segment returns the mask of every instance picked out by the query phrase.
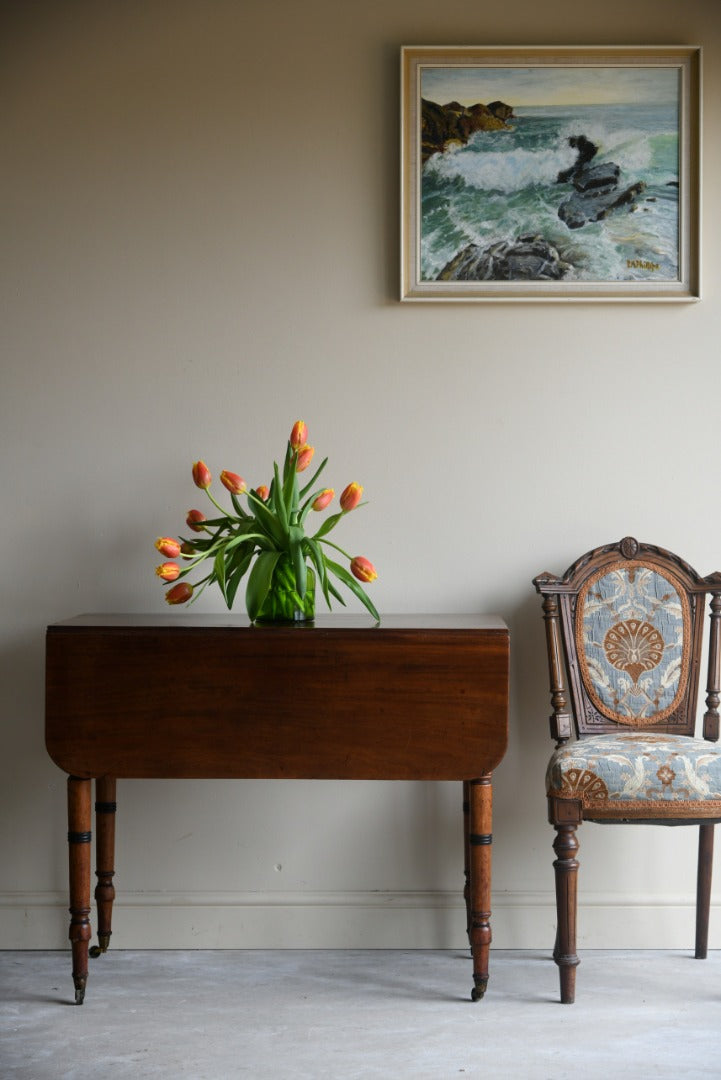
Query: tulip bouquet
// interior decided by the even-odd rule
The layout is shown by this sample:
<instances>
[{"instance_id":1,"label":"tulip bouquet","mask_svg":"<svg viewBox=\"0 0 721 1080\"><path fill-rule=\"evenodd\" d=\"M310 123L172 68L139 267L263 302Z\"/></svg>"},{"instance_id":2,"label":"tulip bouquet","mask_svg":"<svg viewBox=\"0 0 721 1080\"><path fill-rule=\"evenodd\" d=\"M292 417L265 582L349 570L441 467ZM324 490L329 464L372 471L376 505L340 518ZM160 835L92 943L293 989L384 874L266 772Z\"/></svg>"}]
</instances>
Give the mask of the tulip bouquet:
<instances>
[{"instance_id":1,"label":"tulip bouquet","mask_svg":"<svg viewBox=\"0 0 721 1080\"><path fill-rule=\"evenodd\" d=\"M209 518L196 508L189 511L185 522L194 535L193 540L162 537L156 541L156 549L169 560L156 567L156 574L166 583L174 583L164 596L171 606L194 600L207 585L216 582L230 610L241 581L248 571L245 600L251 621L274 621L273 596L277 590L289 598L297 618L313 618L316 576L329 609L332 597L345 604L330 575L353 592L378 622L379 614L362 586L378 577L373 564L363 556L351 557L327 536L346 515L359 506L364 489L356 482L347 485L339 498L340 510L328 516L311 536L305 532L309 514L327 509L335 496L333 488L314 488L327 462L326 457L303 487L298 477L309 468L315 451L308 443L307 425L299 419L292 428L282 470L274 463L272 483L251 489L240 475L224 470L219 479L230 495L234 512L227 512L211 492L212 476L204 461L194 462L192 472L195 485L206 492L216 512ZM207 560L211 570L193 585L184 578ZM349 569L328 556L326 549L330 547L349 560ZM188 565L179 566L178 557ZM240 503L244 495L247 505Z\"/></svg>"}]
</instances>

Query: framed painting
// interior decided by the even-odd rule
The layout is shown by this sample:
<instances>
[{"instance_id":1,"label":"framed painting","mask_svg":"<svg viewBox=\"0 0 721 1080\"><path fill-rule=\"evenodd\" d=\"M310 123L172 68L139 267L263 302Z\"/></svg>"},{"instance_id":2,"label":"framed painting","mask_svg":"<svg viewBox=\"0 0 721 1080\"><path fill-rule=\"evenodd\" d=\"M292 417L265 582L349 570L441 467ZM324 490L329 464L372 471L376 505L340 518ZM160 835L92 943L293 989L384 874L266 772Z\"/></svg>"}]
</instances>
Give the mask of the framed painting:
<instances>
[{"instance_id":1,"label":"framed painting","mask_svg":"<svg viewBox=\"0 0 721 1080\"><path fill-rule=\"evenodd\" d=\"M701 49L689 46L619 47L406 47L401 51L401 299L414 301L693 300L700 299L700 113Z\"/></svg>"}]
</instances>

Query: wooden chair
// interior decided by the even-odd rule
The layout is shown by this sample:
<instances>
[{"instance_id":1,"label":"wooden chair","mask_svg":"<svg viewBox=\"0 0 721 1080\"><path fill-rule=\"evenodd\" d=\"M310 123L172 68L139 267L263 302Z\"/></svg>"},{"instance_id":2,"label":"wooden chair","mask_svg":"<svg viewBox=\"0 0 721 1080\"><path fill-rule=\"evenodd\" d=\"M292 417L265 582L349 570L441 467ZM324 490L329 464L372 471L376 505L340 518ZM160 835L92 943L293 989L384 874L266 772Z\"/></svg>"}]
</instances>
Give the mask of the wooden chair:
<instances>
[{"instance_id":1,"label":"wooden chair","mask_svg":"<svg viewBox=\"0 0 721 1080\"><path fill-rule=\"evenodd\" d=\"M549 722L556 746L546 773L549 819L555 829L557 930L554 958L559 968L562 1003L573 1003L575 995L578 846L576 831L581 821L699 826L695 956L705 959L707 951L714 825L721 820L721 749L713 744L718 740L721 663L721 572L702 578L679 557L659 547L627 538L582 555L561 578L545 571L532 582L543 599L553 712ZM703 739L695 737L706 594L711 594L706 711L703 720ZM568 709L568 686L572 713Z\"/></svg>"}]
</instances>

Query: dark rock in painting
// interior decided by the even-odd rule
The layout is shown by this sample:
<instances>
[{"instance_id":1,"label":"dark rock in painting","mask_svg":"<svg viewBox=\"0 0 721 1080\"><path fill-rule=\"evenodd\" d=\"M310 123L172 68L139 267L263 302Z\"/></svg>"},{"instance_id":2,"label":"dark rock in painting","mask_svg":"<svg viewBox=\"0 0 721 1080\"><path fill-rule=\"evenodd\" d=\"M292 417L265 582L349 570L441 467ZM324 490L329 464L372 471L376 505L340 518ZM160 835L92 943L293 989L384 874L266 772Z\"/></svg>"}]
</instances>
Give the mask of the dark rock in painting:
<instances>
[{"instance_id":1,"label":"dark rock in painting","mask_svg":"<svg viewBox=\"0 0 721 1080\"><path fill-rule=\"evenodd\" d=\"M434 154L443 151L452 145L464 146L477 131L499 130L506 127L506 119L513 116L512 108L501 102L493 102L494 108L479 103L466 107L455 101L442 105L422 98L421 131L421 154L423 164Z\"/></svg>"},{"instance_id":2,"label":"dark rock in painting","mask_svg":"<svg viewBox=\"0 0 721 1080\"><path fill-rule=\"evenodd\" d=\"M617 186L620 174L620 167L612 162L598 164L584 169L574 180L573 185L576 191L583 193L592 189L611 190Z\"/></svg>"},{"instance_id":3,"label":"dark rock in painting","mask_svg":"<svg viewBox=\"0 0 721 1080\"><path fill-rule=\"evenodd\" d=\"M501 101L494 101L487 104L487 108L491 113L504 121L515 118L512 107Z\"/></svg>"},{"instance_id":4,"label":"dark rock in painting","mask_svg":"<svg viewBox=\"0 0 721 1080\"><path fill-rule=\"evenodd\" d=\"M577 177L597 153L597 147L584 135L568 137L568 145L577 150L577 159L573 166L558 173L557 183L565 183Z\"/></svg>"},{"instance_id":5,"label":"dark rock in painting","mask_svg":"<svg viewBox=\"0 0 721 1080\"><path fill-rule=\"evenodd\" d=\"M645 190L646 186L645 182L639 181L622 190L614 189L604 193L592 189L584 193L576 192L560 205L558 213L561 220L571 229L580 228L588 223L603 220L612 211L620 207L634 204L637 196Z\"/></svg>"},{"instance_id":6,"label":"dark rock in painting","mask_svg":"<svg viewBox=\"0 0 721 1080\"><path fill-rule=\"evenodd\" d=\"M438 281L449 281L560 280L572 267L561 259L556 249L539 235L524 235L513 241L500 241L484 249L475 244L470 244L457 253L438 275Z\"/></svg>"},{"instance_id":7,"label":"dark rock in painting","mask_svg":"<svg viewBox=\"0 0 721 1080\"><path fill-rule=\"evenodd\" d=\"M583 135L569 137L570 146L578 151L577 160L571 168L559 172L557 183L571 182L576 191L560 205L558 212L559 217L571 229L581 228L588 223L602 220L612 211L623 206L633 207L637 196L647 188L645 182L638 181L619 191L620 167L611 161L589 165L599 149Z\"/></svg>"}]
</instances>

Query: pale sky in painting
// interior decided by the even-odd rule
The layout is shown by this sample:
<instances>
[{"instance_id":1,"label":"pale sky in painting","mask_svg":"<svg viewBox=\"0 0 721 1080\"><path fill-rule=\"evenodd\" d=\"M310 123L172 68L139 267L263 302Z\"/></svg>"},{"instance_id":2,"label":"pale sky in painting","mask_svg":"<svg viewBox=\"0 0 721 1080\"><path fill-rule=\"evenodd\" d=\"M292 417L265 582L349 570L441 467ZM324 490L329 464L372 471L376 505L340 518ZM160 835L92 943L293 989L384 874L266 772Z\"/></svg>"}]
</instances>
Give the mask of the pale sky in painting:
<instances>
[{"instance_id":1,"label":"pale sky in painting","mask_svg":"<svg viewBox=\"0 0 721 1080\"><path fill-rule=\"evenodd\" d=\"M670 104L678 101L678 72L675 68L625 67L535 67L531 68L487 67L437 67L423 66L421 70L421 96L441 105L454 100L465 106L501 100L510 106L636 104Z\"/></svg>"}]
</instances>

